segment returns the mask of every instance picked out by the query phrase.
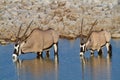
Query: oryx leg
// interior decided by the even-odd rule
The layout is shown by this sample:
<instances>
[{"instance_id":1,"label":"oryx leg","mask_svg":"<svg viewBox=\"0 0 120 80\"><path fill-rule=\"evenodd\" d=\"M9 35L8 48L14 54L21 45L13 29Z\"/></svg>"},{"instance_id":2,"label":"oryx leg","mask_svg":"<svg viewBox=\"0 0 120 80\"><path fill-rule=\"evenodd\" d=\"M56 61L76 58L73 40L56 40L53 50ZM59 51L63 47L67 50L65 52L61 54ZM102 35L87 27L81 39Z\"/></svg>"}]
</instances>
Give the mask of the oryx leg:
<instances>
[{"instance_id":1,"label":"oryx leg","mask_svg":"<svg viewBox=\"0 0 120 80\"><path fill-rule=\"evenodd\" d=\"M50 53L50 51L48 49L46 52L46 55L49 59Z\"/></svg>"},{"instance_id":2,"label":"oryx leg","mask_svg":"<svg viewBox=\"0 0 120 80\"><path fill-rule=\"evenodd\" d=\"M106 43L106 45L107 51L110 57L112 56L112 47L110 43Z\"/></svg>"},{"instance_id":3,"label":"oryx leg","mask_svg":"<svg viewBox=\"0 0 120 80\"><path fill-rule=\"evenodd\" d=\"M43 58L43 54L42 56L43 52L37 52L37 58L41 58L39 57Z\"/></svg>"},{"instance_id":4,"label":"oryx leg","mask_svg":"<svg viewBox=\"0 0 120 80\"><path fill-rule=\"evenodd\" d=\"M107 52L110 54L112 53L112 47L110 43L106 43Z\"/></svg>"},{"instance_id":5,"label":"oryx leg","mask_svg":"<svg viewBox=\"0 0 120 80\"><path fill-rule=\"evenodd\" d=\"M103 52L102 53L102 49L101 47L98 51L98 55L101 56Z\"/></svg>"},{"instance_id":6,"label":"oryx leg","mask_svg":"<svg viewBox=\"0 0 120 80\"><path fill-rule=\"evenodd\" d=\"M94 51L92 50L90 50L91 54L92 57L94 55Z\"/></svg>"},{"instance_id":7,"label":"oryx leg","mask_svg":"<svg viewBox=\"0 0 120 80\"><path fill-rule=\"evenodd\" d=\"M58 43L56 43L52 46L54 46L54 54L57 55L58 55Z\"/></svg>"},{"instance_id":8,"label":"oryx leg","mask_svg":"<svg viewBox=\"0 0 120 80\"><path fill-rule=\"evenodd\" d=\"M110 43L109 48L109 52L107 52L111 55L109 56L112 56L112 45Z\"/></svg>"}]
</instances>

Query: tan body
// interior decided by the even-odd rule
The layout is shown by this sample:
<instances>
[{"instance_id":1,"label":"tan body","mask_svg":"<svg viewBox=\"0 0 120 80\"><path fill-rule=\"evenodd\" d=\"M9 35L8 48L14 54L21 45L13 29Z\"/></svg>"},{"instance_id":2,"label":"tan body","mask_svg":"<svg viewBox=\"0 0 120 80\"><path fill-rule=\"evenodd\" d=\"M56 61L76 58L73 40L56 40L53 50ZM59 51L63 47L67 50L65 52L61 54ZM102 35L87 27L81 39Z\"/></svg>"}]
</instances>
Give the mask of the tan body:
<instances>
[{"instance_id":1,"label":"tan body","mask_svg":"<svg viewBox=\"0 0 120 80\"><path fill-rule=\"evenodd\" d=\"M16 42L16 44L14 46L13 60L16 61L17 59L17 55L18 57L21 53L25 53L32 52L37 53L37 57L40 58L38 57L42 57L42 53L44 49L45 50L47 51L47 55L49 58L49 50L53 45L54 47L54 51L57 56L58 52L58 45L59 35L56 31L52 29L45 30L41 30L38 28L34 28L36 29L33 29L31 33L28 35L30 36L28 36L23 40Z\"/></svg>"},{"instance_id":2,"label":"tan body","mask_svg":"<svg viewBox=\"0 0 120 80\"><path fill-rule=\"evenodd\" d=\"M28 37L25 42L27 42L25 44L21 46L21 48L22 52L26 53L27 52L42 52L43 50L48 48L52 46L52 45L57 43L59 38L59 36L57 32L51 29L47 30L44 31L37 28L35 29L34 29Z\"/></svg>"},{"instance_id":3,"label":"tan body","mask_svg":"<svg viewBox=\"0 0 120 80\"><path fill-rule=\"evenodd\" d=\"M106 45L106 43L109 43L111 39L111 35L110 32L105 31L101 31L97 32L93 31L95 32L92 32L87 42L86 43L86 48L89 49L94 50L98 50L99 51L102 46Z\"/></svg>"},{"instance_id":4,"label":"tan body","mask_svg":"<svg viewBox=\"0 0 120 80\"><path fill-rule=\"evenodd\" d=\"M101 50L104 45L106 45L107 49L107 52L111 54L110 55L113 55L111 53L112 51L112 47L110 43L111 37L111 36L110 32L106 31L102 29L100 30L102 31L92 31L93 27L93 26L97 24L97 20L96 19L94 23L93 23L87 36L87 37L86 41L84 38L83 40L82 33L82 29L83 19L82 17L81 30L81 35L80 50L80 56L83 56L86 50L90 50L92 55L93 55L95 50L96 50L99 52L97 53L101 55L102 51L103 50Z\"/></svg>"},{"instance_id":5,"label":"tan body","mask_svg":"<svg viewBox=\"0 0 120 80\"><path fill-rule=\"evenodd\" d=\"M111 52L112 48L112 47L110 43L111 37L111 36L110 32L104 31L106 30L102 30L100 31L95 31L91 32L91 33L88 38L85 42L86 43L82 43L80 46L81 50L80 52L80 56L84 55L84 53L86 50L90 50L92 55L93 55L95 50L99 51L98 52L98 54L101 54L102 52L102 47L105 46L106 46L108 54L109 52L111 56L112 54L111 55L112 50Z\"/></svg>"}]
</instances>

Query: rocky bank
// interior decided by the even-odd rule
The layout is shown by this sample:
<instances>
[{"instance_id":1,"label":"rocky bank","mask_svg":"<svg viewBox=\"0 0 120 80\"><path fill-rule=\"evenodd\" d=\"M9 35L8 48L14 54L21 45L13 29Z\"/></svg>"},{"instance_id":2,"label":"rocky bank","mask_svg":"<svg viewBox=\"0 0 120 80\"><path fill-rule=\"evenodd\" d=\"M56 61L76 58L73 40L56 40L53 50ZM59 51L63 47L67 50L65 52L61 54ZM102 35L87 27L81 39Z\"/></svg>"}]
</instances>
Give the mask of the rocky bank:
<instances>
[{"instance_id":1,"label":"rocky bank","mask_svg":"<svg viewBox=\"0 0 120 80\"><path fill-rule=\"evenodd\" d=\"M87 35L91 27L95 20L97 20L98 24L94 26L93 30L98 30L96 31L103 29L111 32L113 38L120 38L120 9L119 0L1 0L0 3L0 42L9 41L14 41L16 40L16 36L18 32L18 30L21 24L22 24L22 29L20 33L20 36L22 36L27 27L32 20L33 20L33 23L32 23L30 28L27 33L27 36L33 29L38 27L44 30L50 28L52 28L59 32L59 33L61 37L70 38L70 39L78 37L80 34L81 29L80 27L82 18L84 19L83 24L83 31L82 31L84 35Z\"/></svg>"}]
</instances>

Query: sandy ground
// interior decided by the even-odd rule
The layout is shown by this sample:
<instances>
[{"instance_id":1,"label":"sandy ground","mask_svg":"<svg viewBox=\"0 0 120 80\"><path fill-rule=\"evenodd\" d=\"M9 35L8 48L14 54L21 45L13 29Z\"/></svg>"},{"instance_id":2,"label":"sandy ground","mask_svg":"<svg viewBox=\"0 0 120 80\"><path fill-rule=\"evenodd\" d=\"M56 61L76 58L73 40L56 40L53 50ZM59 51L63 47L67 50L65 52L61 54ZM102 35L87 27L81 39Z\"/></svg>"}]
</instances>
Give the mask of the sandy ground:
<instances>
[{"instance_id":1,"label":"sandy ground","mask_svg":"<svg viewBox=\"0 0 120 80\"><path fill-rule=\"evenodd\" d=\"M20 33L20 37L21 37L29 24L33 19L33 24L32 22L31 26L26 35L30 35L29 34L34 28L38 28L45 30L49 28L53 28L54 30L58 31L61 37L70 38L68 39L73 39L77 37L81 34L81 23L82 18L84 19L83 24L83 29L82 32L84 33L82 34L87 36L91 27L93 24L95 20L97 20L97 24L93 27L93 31L98 31L102 29L109 31L110 31L113 38L120 38L120 6L117 2L110 0L104 1L100 0L97 2L90 2L91 0L88 2L84 2L84 0L69 0L71 1L63 0L58 0L60 1L54 0L13 0L2 0L4 1L0 1L0 42L4 43L7 41L15 41L16 39L17 34L19 30L20 25L22 24L22 29Z\"/></svg>"}]
</instances>

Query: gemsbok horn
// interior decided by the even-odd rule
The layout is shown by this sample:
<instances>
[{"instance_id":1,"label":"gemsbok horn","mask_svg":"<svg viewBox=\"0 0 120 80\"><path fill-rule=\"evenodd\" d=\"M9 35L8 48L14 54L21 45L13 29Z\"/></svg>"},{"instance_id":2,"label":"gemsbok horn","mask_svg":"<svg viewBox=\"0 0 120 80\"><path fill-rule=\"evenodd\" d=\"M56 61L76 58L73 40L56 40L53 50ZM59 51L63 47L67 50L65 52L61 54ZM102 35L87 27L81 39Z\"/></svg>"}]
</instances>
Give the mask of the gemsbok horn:
<instances>
[{"instance_id":1,"label":"gemsbok horn","mask_svg":"<svg viewBox=\"0 0 120 80\"><path fill-rule=\"evenodd\" d=\"M86 41L84 38L85 41L82 41L83 39L81 39L80 48L80 56L83 56L85 52L85 51L90 50L91 51L91 55L93 55L95 50L99 51L97 52L100 53L102 52L102 47L106 45L107 49L107 52L111 54L112 50L111 52L112 48L112 47L110 43L111 37L111 36L110 32L104 30L98 31L92 31L93 27L93 26L97 24L97 19L92 25L92 26L89 32ZM82 33L80 34L82 35ZM80 37L82 38L84 37Z\"/></svg>"},{"instance_id":2,"label":"gemsbok horn","mask_svg":"<svg viewBox=\"0 0 120 80\"><path fill-rule=\"evenodd\" d=\"M33 29L29 35L23 39L17 40L14 46L14 52L12 56L13 57L13 61L16 61L18 56L22 53L22 54L25 53L33 52L37 53L37 57L42 57L42 54L43 50L49 51L49 50L53 45L54 47L54 51L55 53L53 54L58 54L58 43L59 35L55 30L51 29L46 30L42 30L38 28L34 28L36 29ZM27 28L23 36L22 37L25 35L28 29L29 26L30 28L30 24L33 22L31 22Z\"/></svg>"}]
</instances>

